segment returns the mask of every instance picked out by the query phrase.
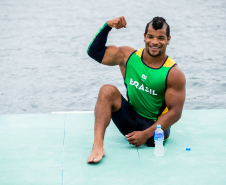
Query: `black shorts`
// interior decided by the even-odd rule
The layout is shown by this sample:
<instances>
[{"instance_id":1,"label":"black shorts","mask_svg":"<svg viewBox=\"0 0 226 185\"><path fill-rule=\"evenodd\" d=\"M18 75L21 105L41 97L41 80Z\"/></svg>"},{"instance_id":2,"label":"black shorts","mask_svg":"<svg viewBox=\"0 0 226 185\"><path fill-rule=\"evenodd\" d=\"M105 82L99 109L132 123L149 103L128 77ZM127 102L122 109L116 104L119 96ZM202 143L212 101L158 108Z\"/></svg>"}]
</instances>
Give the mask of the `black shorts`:
<instances>
[{"instance_id":1,"label":"black shorts","mask_svg":"<svg viewBox=\"0 0 226 185\"><path fill-rule=\"evenodd\" d=\"M123 135L126 135L134 131L142 131L148 128L154 124L155 122L154 120L143 117L137 113L129 103L122 95L122 103L121 107L118 111L114 112L113 112L111 117L113 121L119 130ZM152 137L148 139L146 143L148 147L153 147L155 146L154 142L154 138L152 135ZM169 137L170 133L170 129L169 128L164 131L164 141L166 141Z\"/></svg>"}]
</instances>

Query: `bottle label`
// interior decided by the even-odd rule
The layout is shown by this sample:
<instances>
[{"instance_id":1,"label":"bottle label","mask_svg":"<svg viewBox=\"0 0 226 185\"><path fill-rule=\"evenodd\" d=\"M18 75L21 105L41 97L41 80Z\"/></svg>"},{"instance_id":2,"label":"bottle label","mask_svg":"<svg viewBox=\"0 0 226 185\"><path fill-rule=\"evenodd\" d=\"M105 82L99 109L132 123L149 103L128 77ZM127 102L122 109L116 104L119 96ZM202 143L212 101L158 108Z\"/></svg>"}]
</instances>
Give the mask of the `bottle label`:
<instances>
[{"instance_id":1,"label":"bottle label","mask_svg":"<svg viewBox=\"0 0 226 185\"><path fill-rule=\"evenodd\" d=\"M164 136L163 132L156 132L158 133L154 132L154 140L159 141L163 141L163 136Z\"/></svg>"}]
</instances>

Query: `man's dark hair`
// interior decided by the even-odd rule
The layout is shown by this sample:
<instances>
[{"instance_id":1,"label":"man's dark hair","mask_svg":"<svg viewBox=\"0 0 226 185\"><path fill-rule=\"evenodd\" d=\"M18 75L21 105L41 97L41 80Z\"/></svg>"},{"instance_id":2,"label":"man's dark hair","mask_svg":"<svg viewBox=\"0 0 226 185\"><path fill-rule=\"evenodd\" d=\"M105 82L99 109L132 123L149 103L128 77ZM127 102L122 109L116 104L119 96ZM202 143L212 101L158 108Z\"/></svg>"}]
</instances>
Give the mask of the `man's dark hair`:
<instances>
[{"instance_id":1,"label":"man's dark hair","mask_svg":"<svg viewBox=\"0 0 226 185\"><path fill-rule=\"evenodd\" d=\"M166 34L168 38L170 35L170 28L165 19L161 17L154 17L153 20L148 23L147 23L145 31L145 35L147 34L149 25L151 25L153 28L154 29L157 31L158 29L162 29L165 23L167 27L166 30Z\"/></svg>"}]
</instances>

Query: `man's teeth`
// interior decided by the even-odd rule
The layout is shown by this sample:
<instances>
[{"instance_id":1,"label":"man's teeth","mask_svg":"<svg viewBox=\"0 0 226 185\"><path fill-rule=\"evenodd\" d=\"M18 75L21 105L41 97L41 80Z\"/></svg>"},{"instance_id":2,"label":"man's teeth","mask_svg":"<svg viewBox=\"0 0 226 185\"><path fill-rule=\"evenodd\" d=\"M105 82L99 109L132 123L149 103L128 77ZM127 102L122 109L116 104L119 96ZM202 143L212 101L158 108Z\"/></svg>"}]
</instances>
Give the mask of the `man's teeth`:
<instances>
[{"instance_id":1,"label":"man's teeth","mask_svg":"<svg viewBox=\"0 0 226 185\"><path fill-rule=\"evenodd\" d=\"M152 47L150 48L156 49L160 48L158 47Z\"/></svg>"}]
</instances>

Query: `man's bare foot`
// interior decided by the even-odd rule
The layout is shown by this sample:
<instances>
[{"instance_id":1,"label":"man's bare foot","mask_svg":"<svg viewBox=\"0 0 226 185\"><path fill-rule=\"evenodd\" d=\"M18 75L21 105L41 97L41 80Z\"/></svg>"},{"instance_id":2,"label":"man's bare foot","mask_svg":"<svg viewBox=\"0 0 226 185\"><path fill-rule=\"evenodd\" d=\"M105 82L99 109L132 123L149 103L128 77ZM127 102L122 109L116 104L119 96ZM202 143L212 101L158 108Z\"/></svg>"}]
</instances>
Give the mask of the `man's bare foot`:
<instances>
[{"instance_id":1,"label":"man's bare foot","mask_svg":"<svg viewBox=\"0 0 226 185\"><path fill-rule=\"evenodd\" d=\"M105 156L105 152L103 148L101 148L93 147L93 148L89 157L87 160L87 163L95 163L99 162L102 158L103 157Z\"/></svg>"}]
</instances>

